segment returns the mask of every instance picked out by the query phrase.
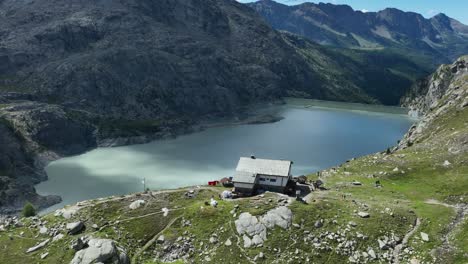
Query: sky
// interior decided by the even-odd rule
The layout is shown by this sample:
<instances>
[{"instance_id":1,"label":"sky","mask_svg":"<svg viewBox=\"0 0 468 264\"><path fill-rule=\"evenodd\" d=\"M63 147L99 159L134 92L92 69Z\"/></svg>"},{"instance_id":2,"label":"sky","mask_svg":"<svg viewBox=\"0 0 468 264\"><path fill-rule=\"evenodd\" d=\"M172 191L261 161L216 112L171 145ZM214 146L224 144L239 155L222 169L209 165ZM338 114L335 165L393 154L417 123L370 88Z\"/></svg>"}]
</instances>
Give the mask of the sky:
<instances>
[{"instance_id":1,"label":"sky","mask_svg":"<svg viewBox=\"0 0 468 264\"><path fill-rule=\"evenodd\" d=\"M378 11L389 7L393 7L405 11L410 11L419 13L428 18L440 13L444 13L448 16L458 20L468 26L468 0L322 0L318 1L312 0L274 0L284 4L293 5L305 2L312 2L316 3L321 2L337 4L345 4L349 5L356 10L360 10L364 12L369 11ZM251 0L239 0L239 2L255 2Z\"/></svg>"}]
</instances>

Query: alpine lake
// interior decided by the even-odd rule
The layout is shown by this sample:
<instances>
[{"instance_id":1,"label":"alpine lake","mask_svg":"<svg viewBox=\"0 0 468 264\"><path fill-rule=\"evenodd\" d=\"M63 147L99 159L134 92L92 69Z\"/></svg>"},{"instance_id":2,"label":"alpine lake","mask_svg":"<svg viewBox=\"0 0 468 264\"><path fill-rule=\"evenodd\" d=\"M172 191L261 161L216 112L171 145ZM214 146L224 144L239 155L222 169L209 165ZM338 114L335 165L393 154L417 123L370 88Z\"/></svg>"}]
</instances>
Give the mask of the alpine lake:
<instances>
[{"instance_id":1,"label":"alpine lake","mask_svg":"<svg viewBox=\"0 0 468 264\"><path fill-rule=\"evenodd\" d=\"M158 140L145 144L108 148L98 148L81 155L63 158L49 164L46 169L49 180L36 185L37 192L44 195L53 194L62 196L63 202L45 210L47 212L79 201L114 195L119 195L142 191L144 187L142 182L145 178L145 186L153 190L168 189L197 185L205 185L209 181L233 176L239 157L255 155L260 158L293 160L292 172L295 176L312 173L330 167L338 165L352 158L384 150L388 147L394 146L416 120L408 116L405 108L299 99L288 99L286 104L273 106L269 110L282 117L280 121L272 123L218 126L172 139Z\"/></svg>"}]
</instances>

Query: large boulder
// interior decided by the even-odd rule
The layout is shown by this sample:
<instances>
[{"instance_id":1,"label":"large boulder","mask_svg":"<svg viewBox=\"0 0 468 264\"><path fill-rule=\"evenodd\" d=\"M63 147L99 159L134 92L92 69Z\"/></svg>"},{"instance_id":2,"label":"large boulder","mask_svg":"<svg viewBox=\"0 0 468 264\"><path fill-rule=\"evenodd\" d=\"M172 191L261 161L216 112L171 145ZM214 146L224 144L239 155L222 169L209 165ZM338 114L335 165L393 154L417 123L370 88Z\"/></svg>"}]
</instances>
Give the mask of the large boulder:
<instances>
[{"instance_id":1,"label":"large boulder","mask_svg":"<svg viewBox=\"0 0 468 264\"><path fill-rule=\"evenodd\" d=\"M114 241L109 239L91 239L88 243L88 247L77 252L70 264L82 264L101 263L118 264L129 264L130 260L124 251L116 246Z\"/></svg>"},{"instance_id":2,"label":"large boulder","mask_svg":"<svg viewBox=\"0 0 468 264\"><path fill-rule=\"evenodd\" d=\"M130 209L134 210L139 208L146 203L145 202L144 200L137 200L133 202L129 205L129 206Z\"/></svg>"},{"instance_id":3,"label":"large boulder","mask_svg":"<svg viewBox=\"0 0 468 264\"><path fill-rule=\"evenodd\" d=\"M73 235L78 233L85 228L83 227L85 227L83 222L79 221L77 222L69 223L66 225L66 229L67 229L69 234Z\"/></svg>"},{"instance_id":4,"label":"large boulder","mask_svg":"<svg viewBox=\"0 0 468 264\"><path fill-rule=\"evenodd\" d=\"M282 206L271 210L266 213L260 220L267 228L273 228L275 225L280 227L284 229L288 229L291 224L292 220L292 212L289 208Z\"/></svg>"},{"instance_id":5,"label":"large boulder","mask_svg":"<svg viewBox=\"0 0 468 264\"><path fill-rule=\"evenodd\" d=\"M237 232L241 235L243 235L244 247L247 248L253 246L262 245L267 238L267 228L272 228L276 226L286 229L290 227L292 220L292 213L290 209L286 207L279 207L269 211L263 216L258 218L246 212L240 214L239 218L235 222Z\"/></svg>"},{"instance_id":6,"label":"large boulder","mask_svg":"<svg viewBox=\"0 0 468 264\"><path fill-rule=\"evenodd\" d=\"M258 221L257 217L251 215L250 213L244 212L239 217L235 222L237 232L242 235L242 234L246 234L252 237L256 235L259 235L264 241L266 238L266 229L265 225L264 225Z\"/></svg>"}]
</instances>

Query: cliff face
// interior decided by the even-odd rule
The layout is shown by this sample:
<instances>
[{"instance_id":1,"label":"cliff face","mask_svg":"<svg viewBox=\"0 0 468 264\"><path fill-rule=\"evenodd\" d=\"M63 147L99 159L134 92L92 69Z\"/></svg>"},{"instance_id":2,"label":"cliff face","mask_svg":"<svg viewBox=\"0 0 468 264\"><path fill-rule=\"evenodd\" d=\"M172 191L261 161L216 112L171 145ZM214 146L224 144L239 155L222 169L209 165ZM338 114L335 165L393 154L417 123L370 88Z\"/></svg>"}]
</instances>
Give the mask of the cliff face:
<instances>
[{"instance_id":1,"label":"cliff face","mask_svg":"<svg viewBox=\"0 0 468 264\"><path fill-rule=\"evenodd\" d=\"M440 106L440 100L445 96L450 96L454 94L458 94L456 90L459 90L460 81L462 82L468 70L467 56L465 56L460 58L451 65L442 65L431 75L415 84L410 90L406 96L402 98L401 105L409 108L413 111L417 112L422 115L439 106ZM458 99L462 97L456 97L453 99Z\"/></svg>"},{"instance_id":2,"label":"cliff face","mask_svg":"<svg viewBox=\"0 0 468 264\"><path fill-rule=\"evenodd\" d=\"M460 58L451 65L441 65L436 72L427 78L418 82L402 100L402 105L410 109L410 114L421 117L421 119L416 125L412 126L408 133L399 145L399 148L404 148L417 142L424 138L432 137L439 132L445 124L441 120L446 119L455 115L460 115L459 119L467 118L461 114L466 112L468 105L468 66L467 61L468 57L466 56ZM465 134L461 133L460 138L461 145L452 144L453 149L468 149L468 138ZM448 141L447 144L455 142ZM428 131L432 132L428 136ZM466 121L466 119L459 122Z\"/></svg>"},{"instance_id":3,"label":"cliff face","mask_svg":"<svg viewBox=\"0 0 468 264\"><path fill-rule=\"evenodd\" d=\"M93 125L70 119L61 107L33 102L25 102L3 107L0 111L0 141L2 148L0 152L0 212L14 212L27 201L34 203L39 208L47 207L61 201L60 197L54 196L43 197L36 194L33 186L47 178L42 168L50 161L64 155L78 154L96 146L96 142Z\"/></svg>"}]
</instances>

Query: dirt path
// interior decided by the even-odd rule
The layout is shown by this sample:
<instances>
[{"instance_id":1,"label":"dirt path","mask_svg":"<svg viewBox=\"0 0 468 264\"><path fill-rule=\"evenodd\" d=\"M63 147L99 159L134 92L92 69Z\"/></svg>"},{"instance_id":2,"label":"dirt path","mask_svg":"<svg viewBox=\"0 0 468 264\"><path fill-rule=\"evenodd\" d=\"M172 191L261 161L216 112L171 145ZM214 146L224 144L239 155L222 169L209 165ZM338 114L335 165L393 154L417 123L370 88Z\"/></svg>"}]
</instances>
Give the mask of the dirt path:
<instances>
[{"instance_id":1,"label":"dirt path","mask_svg":"<svg viewBox=\"0 0 468 264\"><path fill-rule=\"evenodd\" d=\"M177 220L181 218L181 216L180 216L171 220L166 226L166 227L159 232L155 235L154 235L152 239L147 242L140 250L136 252L132 259L131 263L138 263L137 261L138 257L150 247L164 231L171 227Z\"/></svg>"},{"instance_id":2,"label":"dirt path","mask_svg":"<svg viewBox=\"0 0 468 264\"><path fill-rule=\"evenodd\" d=\"M238 234L237 236L237 231L235 230L233 226L234 224L231 220L229 224L231 228L231 230L233 234L236 238L237 240L236 245L242 253L244 256L250 263L255 264L255 263L248 255L245 251L240 244L242 240L242 239Z\"/></svg>"},{"instance_id":3,"label":"dirt path","mask_svg":"<svg viewBox=\"0 0 468 264\"><path fill-rule=\"evenodd\" d=\"M138 197L152 197L156 195L168 193L180 192L192 190L209 190L217 192L221 190L214 187L205 187L207 186L200 187L193 186L179 189L165 190L157 191L153 191L146 193L138 193L130 194L123 196L104 198L96 202L96 200L87 200L79 202L73 205L67 206L58 210L67 211L70 215L70 217L77 213L80 210L85 208L94 206L114 201L119 201L126 200Z\"/></svg>"},{"instance_id":4,"label":"dirt path","mask_svg":"<svg viewBox=\"0 0 468 264\"><path fill-rule=\"evenodd\" d=\"M416 218L415 224L411 230L405 235L401 243L397 245L394 249L393 254L393 263L395 264L399 264L400 262L399 257L401 250L405 247L408 242L409 238L416 232L419 227L421 223L421 220L418 218Z\"/></svg>"},{"instance_id":5,"label":"dirt path","mask_svg":"<svg viewBox=\"0 0 468 264\"><path fill-rule=\"evenodd\" d=\"M447 226L448 230L442 238L443 240L442 245L438 249L438 251L453 251L453 246L451 245L450 238L453 234L454 231L458 225L462 223L468 214L468 205L464 204L456 204L458 205L449 204L433 199L429 199L425 201L426 204L442 206L454 209L456 213L455 219ZM415 233L419 226L421 221L417 217L416 223L411 231L407 233L401 243L396 246L393 252L393 264L400 264L399 257L400 253L402 249L406 246L410 237Z\"/></svg>"},{"instance_id":6,"label":"dirt path","mask_svg":"<svg viewBox=\"0 0 468 264\"><path fill-rule=\"evenodd\" d=\"M457 206L441 202L437 200L433 199L429 199L425 201L426 204L439 205L451 208L455 208L456 210Z\"/></svg>"},{"instance_id":7,"label":"dirt path","mask_svg":"<svg viewBox=\"0 0 468 264\"><path fill-rule=\"evenodd\" d=\"M438 205L443 206L454 209L456 213L455 218L447 227L447 231L442 238L443 241L441 246L431 253L433 254L437 254L441 253L454 251L455 249L450 240L450 239L454 234L455 231L460 224L464 222L464 221L468 215L468 204L458 204L454 205L441 202L434 199L430 199L424 202L427 204Z\"/></svg>"}]
</instances>

